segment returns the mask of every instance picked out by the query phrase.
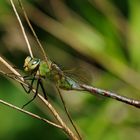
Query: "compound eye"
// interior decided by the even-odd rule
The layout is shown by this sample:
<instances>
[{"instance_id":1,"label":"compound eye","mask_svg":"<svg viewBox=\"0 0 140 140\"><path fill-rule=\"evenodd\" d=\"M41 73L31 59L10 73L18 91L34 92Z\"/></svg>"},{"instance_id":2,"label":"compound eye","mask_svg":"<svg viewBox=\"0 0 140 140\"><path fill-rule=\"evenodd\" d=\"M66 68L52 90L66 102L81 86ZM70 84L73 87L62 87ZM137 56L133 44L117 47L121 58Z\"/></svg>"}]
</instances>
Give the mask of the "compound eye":
<instances>
[{"instance_id":1,"label":"compound eye","mask_svg":"<svg viewBox=\"0 0 140 140\"><path fill-rule=\"evenodd\" d=\"M39 62L37 61L35 61L31 64L34 65L35 65Z\"/></svg>"}]
</instances>

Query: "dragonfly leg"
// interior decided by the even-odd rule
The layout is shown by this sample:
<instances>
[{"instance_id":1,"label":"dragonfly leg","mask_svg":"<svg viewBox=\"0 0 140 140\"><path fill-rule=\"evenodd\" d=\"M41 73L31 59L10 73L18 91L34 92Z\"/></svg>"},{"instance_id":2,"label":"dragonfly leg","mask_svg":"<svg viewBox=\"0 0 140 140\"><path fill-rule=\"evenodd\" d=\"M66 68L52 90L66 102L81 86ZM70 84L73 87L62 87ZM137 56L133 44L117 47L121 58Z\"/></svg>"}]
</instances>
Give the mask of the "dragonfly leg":
<instances>
[{"instance_id":1,"label":"dragonfly leg","mask_svg":"<svg viewBox=\"0 0 140 140\"><path fill-rule=\"evenodd\" d=\"M27 75L26 75L22 77L24 78L22 79L27 80L32 80L31 76Z\"/></svg>"},{"instance_id":2,"label":"dragonfly leg","mask_svg":"<svg viewBox=\"0 0 140 140\"><path fill-rule=\"evenodd\" d=\"M36 91L33 98L24 105L21 107L23 108L33 101L36 97L38 93L39 86L40 82L40 78L39 80L38 78Z\"/></svg>"},{"instance_id":3,"label":"dragonfly leg","mask_svg":"<svg viewBox=\"0 0 140 140\"><path fill-rule=\"evenodd\" d=\"M40 78L39 82L43 93L45 99L47 100L48 99L46 93L42 82Z\"/></svg>"},{"instance_id":4,"label":"dragonfly leg","mask_svg":"<svg viewBox=\"0 0 140 140\"><path fill-rule=\"evenodd\" d=\"M32 89L35 78L35 76L34 76L29 87L29 91L28 89L27 93L30 93Z\"/></svg>"},{"instance_id":5,"label":"dragonfly leg","mask_svg":"<svg viewBox=\"0 0 140 140\"><path fill-rule=\"evenodd\" d=\"M28 90L26 89L22 83L21 84L21 85L25 91L26 93L30 93L32 89L35 78L35 75L32 79L30 76L24 76L24 78L23 76L24 80L32 80Z\"/></svg>"}]
</instances>

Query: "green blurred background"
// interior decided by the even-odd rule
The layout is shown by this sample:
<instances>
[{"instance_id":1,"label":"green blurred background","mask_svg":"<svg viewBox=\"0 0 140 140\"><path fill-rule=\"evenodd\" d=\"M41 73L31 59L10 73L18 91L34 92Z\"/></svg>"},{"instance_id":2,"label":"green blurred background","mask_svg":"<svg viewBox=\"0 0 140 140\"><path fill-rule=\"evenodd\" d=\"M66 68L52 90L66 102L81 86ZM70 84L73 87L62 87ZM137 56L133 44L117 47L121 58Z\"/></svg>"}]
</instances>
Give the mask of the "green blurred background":
<instances>
[{"instance_id":1,"label":"green blurred background","mask_svg":"<svg viewBox=\"0 0 140 140\"><path fill-rule=\"evenodd\" d=\"M107 0L48 0L24 0L24 6L29 16L33 26L39 38L43 45L47 55L63 69L70 73L70 75L88 84L104 89L110 90L125 96L132 97L136 99L140 99L140 60L140 20L139 16L140 10L140 0ZM130 106L111 99L90 95L85 92L67 91L62 91L64 97L73 119L76 123L84 140L140 140L140 121L139 117L140 113L139 109ZM0 140L12 140L25 139L44 140L48 139L55 140L64 140L68 139L63 132L52 126L47 125L24 114L18 112L3 105L0 105ZM13 65L19 68L22 74L22 67L25 58L29 53L20 28L9 1L7 0L0 0L0 55L8 60ZM32 98L33 94L27 95L19 84L0 75L0 99L7 101L20 107ZM32 45L33 51L36 57L42 58L40 51L28 27L21 10L16 0L15 1L16 5L29 38ZM47 118L53 118L42 104L37 99L25 108L31 111ZM65 115L59 100L52 86L46 87L47 90L51 99L65 121L70 125ZM2 63L0 69L9 72Z\"/></svg>"}]
</instances>

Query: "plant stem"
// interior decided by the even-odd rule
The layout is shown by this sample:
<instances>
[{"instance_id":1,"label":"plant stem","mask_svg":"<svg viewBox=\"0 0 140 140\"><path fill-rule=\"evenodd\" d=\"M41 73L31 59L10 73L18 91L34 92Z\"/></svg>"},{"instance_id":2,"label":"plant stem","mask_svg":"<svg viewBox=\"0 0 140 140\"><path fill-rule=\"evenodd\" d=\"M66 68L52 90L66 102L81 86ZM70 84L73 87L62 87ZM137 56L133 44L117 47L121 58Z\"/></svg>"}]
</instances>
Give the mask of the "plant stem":
<instances>
[{"instance_id":1,"label":"plant stem","mask_svg":"<svg viewBox=\"0 0 140 140\"><path fill-rule=\"evenodd\" d=\"M16 16L22 31L24 37L27 45L28 47L29 52L31 57L33 57L33 55L30 44L25 31L24 26L23 26L19 16L16 9L14 4L13 1L14 0L10 0L12 6L15 14Z\"/></svg>"},{"instance_id":2,"label":"plant stem","mask_svg":"<svg viewBox=\"0 0 140 140\"><path fill-rule=\"evenodd\" d=\"M34 118L41 120L54 126L61 129L63 128L61 126L54 123L42 117L40 117L40 116L25 110L18 107L9 103L4 101L0 99L0 103L1 103L12 108L17 110L28 115L29 115Z\"/></svg>"}]
</instances>

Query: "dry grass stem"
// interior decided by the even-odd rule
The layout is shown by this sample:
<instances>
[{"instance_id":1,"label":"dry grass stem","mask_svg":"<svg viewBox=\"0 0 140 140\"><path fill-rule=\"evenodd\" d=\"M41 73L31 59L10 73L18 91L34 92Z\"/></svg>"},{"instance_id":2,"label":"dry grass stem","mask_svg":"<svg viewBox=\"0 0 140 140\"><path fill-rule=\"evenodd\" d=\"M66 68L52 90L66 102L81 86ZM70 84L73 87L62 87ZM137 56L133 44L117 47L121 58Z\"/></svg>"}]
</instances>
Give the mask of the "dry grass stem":
<instances>
[{"instance_id":1,"label":"dry grass stem","mask_svg":"<svg viewBox=\"0 0 140 140\"><path fill-rule=\"evenodd\" d=\"M30 28L34 36L36 41L37 41L38 45L40 48L45 59L48 60L48 59L42 45L40 41L33 28L28 17L26 12L21 1L22 0L18 0L20 6L23 12L23 13L28 25Z\"/></svg>"},{"instance_id":2,"label":"dry grass stem","mask_svg":"<svg viewBox=\"0 0 140 140\"><path fill-rule=\"evenodd\" d=\"M18 107L9 103L4 101L0 99L0 103L1 103L12 108L17 110L28 115L32 117L43 121L56 127L62 129L62 127L61 126L54 123L42 117L40 117L40 116L25 110Z\"/></svg>"},{"instance_id":3,"label":"dry grass stem","mask_svg":"<svg viewBox=\"0 0 140 140\"><path fill-rule=\"evenodd\" d=\"M29 52L31 57L33 57L33 55L29 41L26 34L25 30L23 26L20 18L17 11L13 2L13 0L10 0L12 6L15 14L16 16L22 31L24 37L27 45L28 47Z\"/></svg>"}]
</instances>

